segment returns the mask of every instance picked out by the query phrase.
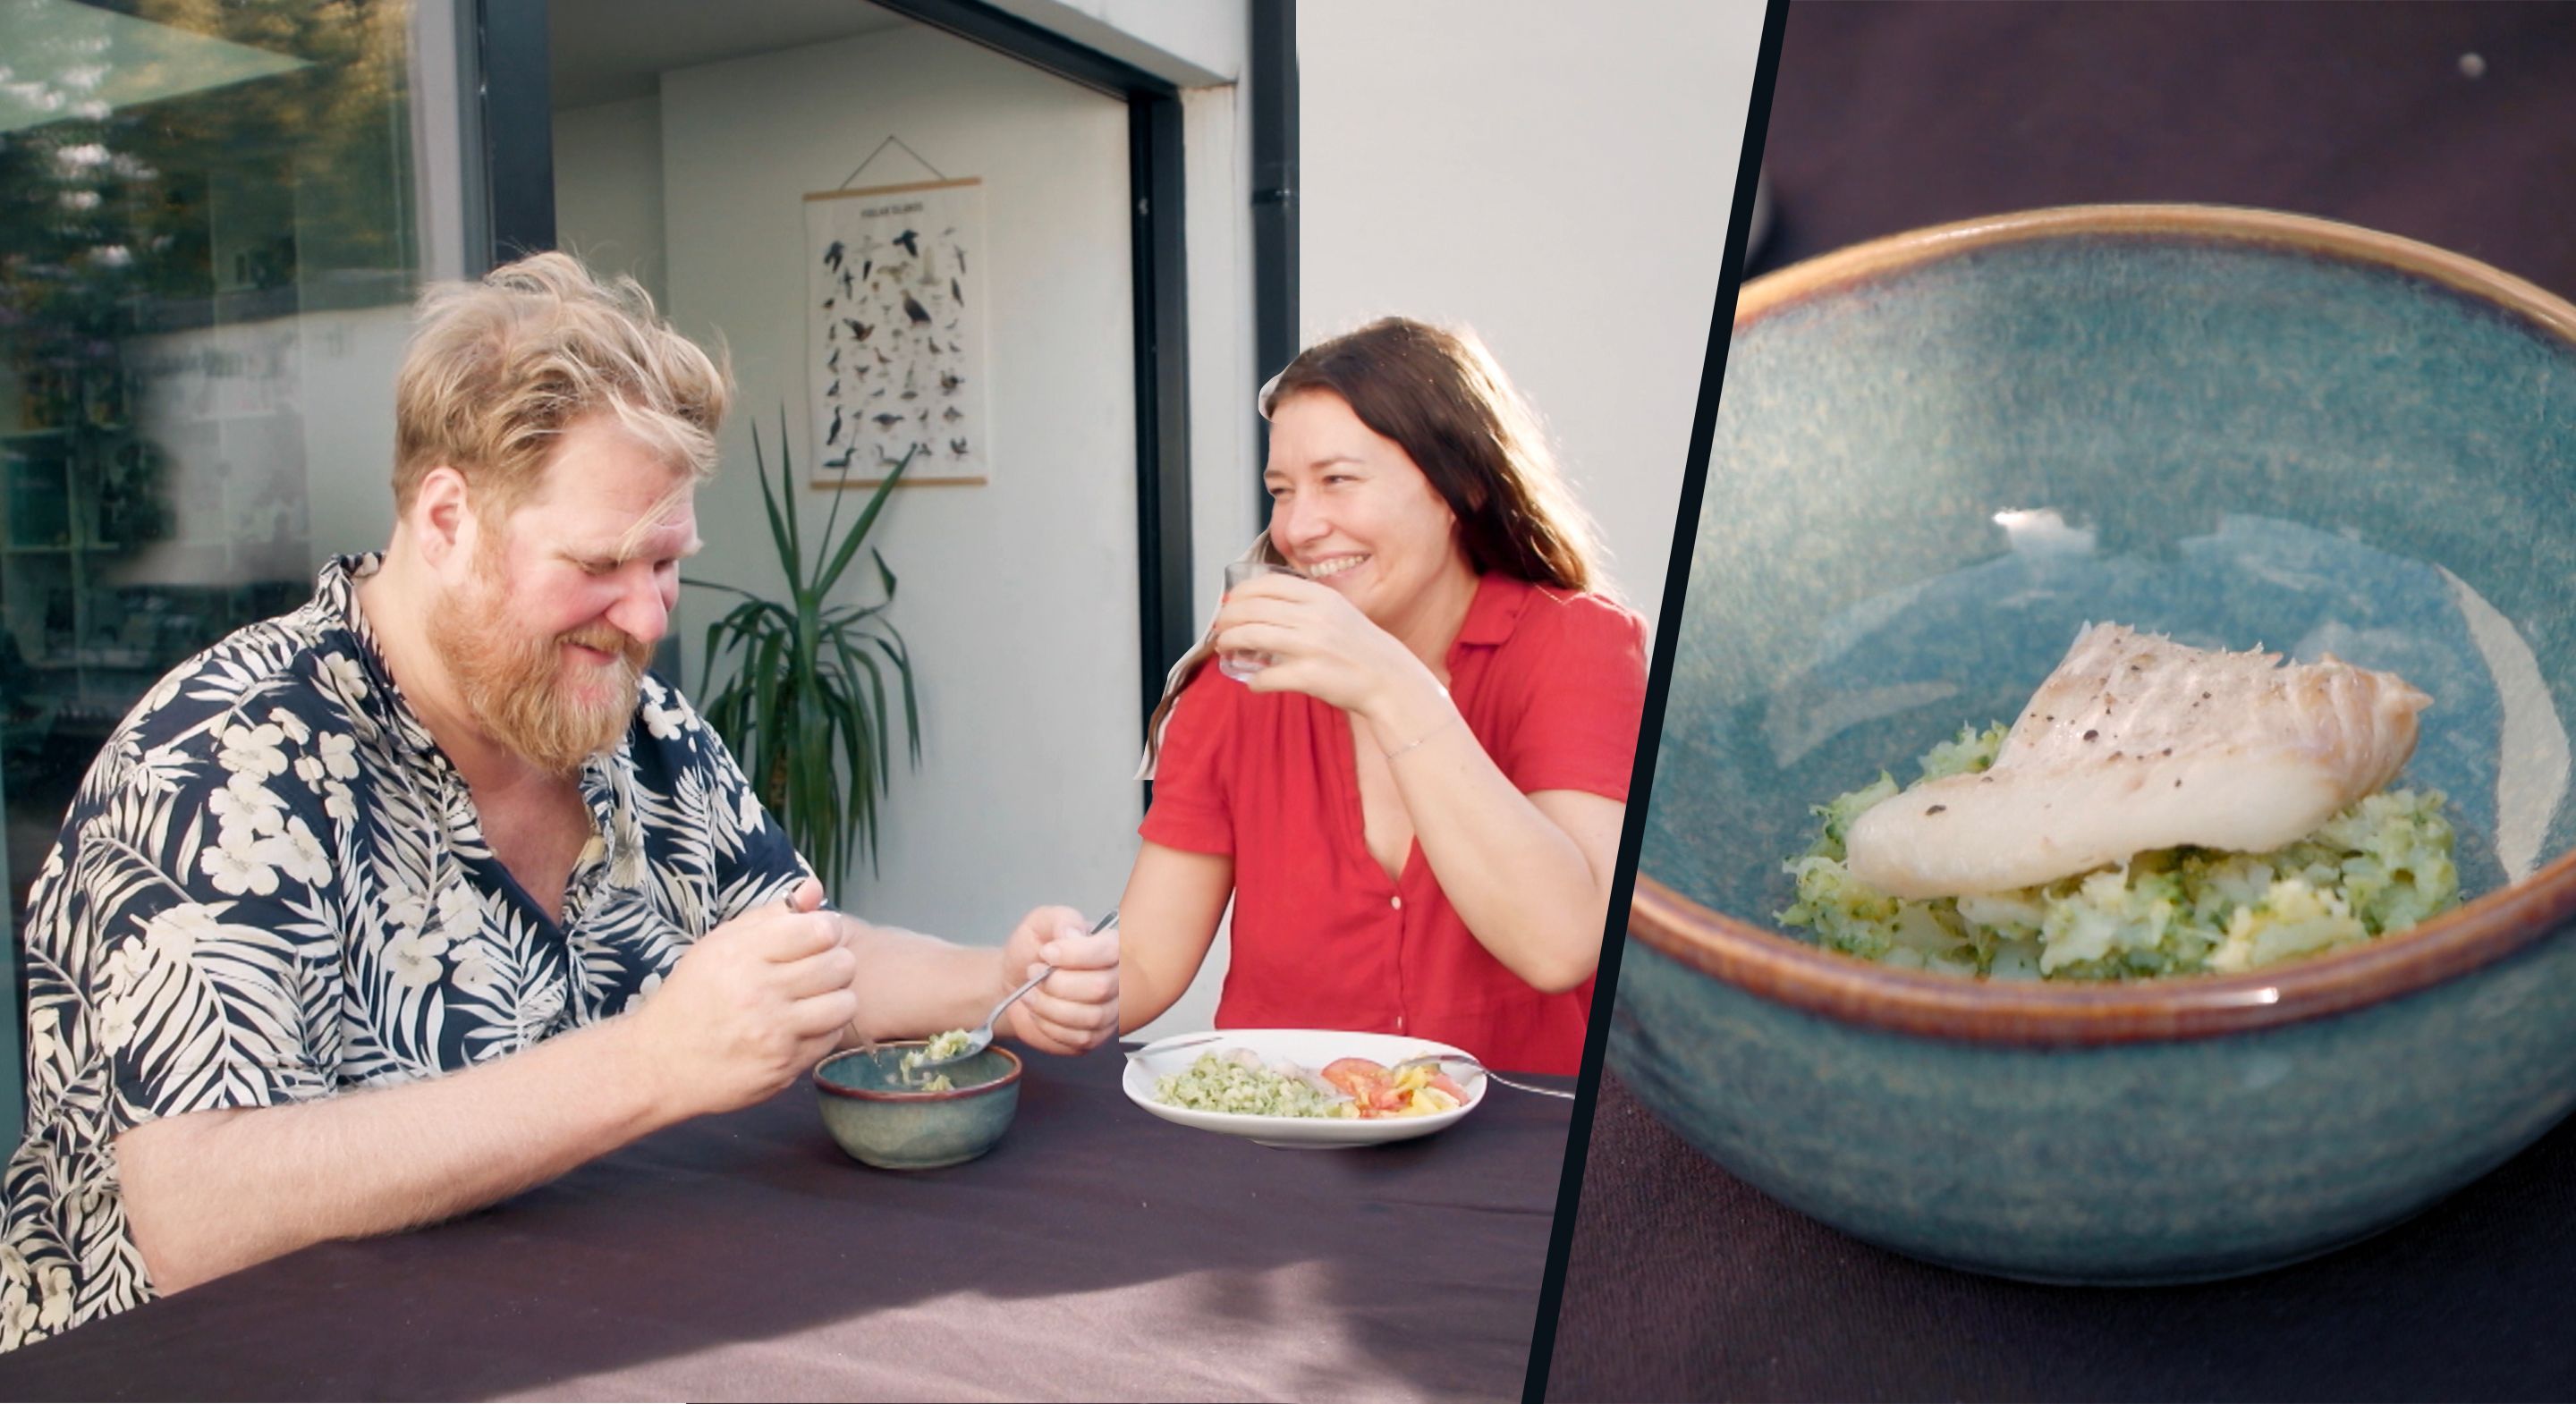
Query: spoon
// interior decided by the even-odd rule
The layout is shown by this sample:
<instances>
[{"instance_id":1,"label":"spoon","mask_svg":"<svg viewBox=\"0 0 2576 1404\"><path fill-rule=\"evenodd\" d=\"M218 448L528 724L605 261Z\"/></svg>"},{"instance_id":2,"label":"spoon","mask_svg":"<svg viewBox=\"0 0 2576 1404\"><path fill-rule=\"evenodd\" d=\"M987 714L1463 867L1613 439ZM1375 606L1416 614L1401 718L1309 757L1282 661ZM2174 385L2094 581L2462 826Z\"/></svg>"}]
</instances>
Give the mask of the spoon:
<instances>
[{"instance_id":1,"label":"spoon","mask_svg":"<svg viewBox=\"0 0 2576 1404\"><path fill-rule=\"evenodd\" d=\"M936 1058L927 1056L928 1048L905 1054L902 1071L908 1075L924 1073L961 1061L983 1051L992 1041L996 1021L1006 1010L1054 972L1054 967L1046 966L1036 975L1007 994L992 1010L979 1027L967 1032L967 1043L963 1050L954 1054ZM1095 935L1114 926L1118 913L1114 906L1090 931Z\"/></svg>"},{"instance_id":2,"label":"spoon","mask_svg":"<svg viewBox=\"0 0 2576 1404\"><path fill-rule=\"evenodd\" d=\"M1148 1052L1158 1055L1184 1048L1200 1046L1225 1040L1231 1035L1220 1031L1208 1033L1175 1041L1166 1041L1124 1050L1125 1057L1131 1062L1141 1061Z\"/></svg>"}]
</instances>

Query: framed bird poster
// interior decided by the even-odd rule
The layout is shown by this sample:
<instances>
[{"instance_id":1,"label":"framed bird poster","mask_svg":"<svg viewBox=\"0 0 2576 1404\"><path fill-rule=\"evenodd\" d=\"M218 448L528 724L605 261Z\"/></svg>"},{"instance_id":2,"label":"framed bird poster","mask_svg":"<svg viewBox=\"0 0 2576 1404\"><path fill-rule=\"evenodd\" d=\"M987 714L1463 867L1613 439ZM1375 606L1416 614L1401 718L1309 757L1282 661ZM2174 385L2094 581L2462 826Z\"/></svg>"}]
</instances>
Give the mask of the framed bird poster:
<instances>
[{"instance_id":1,"label":"framed bird poster","mask_svg":"<svg viewBox=\"0 0 2576 1404\"><path fill-rule=\"evenodd\" d=\"M818 487L873 486L917 447L902 483L988 483L991 458L986 407L983 191L973 178L808 194L806 200L809 378Z\"/></svg>"}]
</instances>

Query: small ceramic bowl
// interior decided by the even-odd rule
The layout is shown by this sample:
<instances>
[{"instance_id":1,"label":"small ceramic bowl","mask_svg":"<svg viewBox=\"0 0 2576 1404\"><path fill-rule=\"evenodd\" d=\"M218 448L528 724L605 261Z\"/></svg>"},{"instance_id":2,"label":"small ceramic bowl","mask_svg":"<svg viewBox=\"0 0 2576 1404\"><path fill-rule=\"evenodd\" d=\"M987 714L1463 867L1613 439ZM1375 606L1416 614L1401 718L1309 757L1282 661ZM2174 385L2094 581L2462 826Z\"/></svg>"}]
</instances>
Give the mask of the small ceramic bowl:
<instances>
[{"instance_id":1,"label":"small ceramic bowl","mask_svg":"<svg viewBox=\"0 0 2576 1404\"><path fill-rule=\"evenodd\" d=\"M2576 831L2565 717L2576 700L2576 307L2474 261L2392 237L2302 217L2201 207L2136 206L2043 211L1927 230L1861 246L1757 280L1740 298L1666 711L1609 1051L1614 1069L1668 1124L1746 1181L1848 1232L1926 1259L2028 1279L2109 1283L2219 1278L2318 1254L2402 1220L2510 1157L2576 1106ZM1791 939L1775 921L1794 891L1782 863L1813 839L1812 806L1910 762L1963 725L2010 720L2087 621L2112 620L2206 647L2265 647L2396 671L2435 697L2404 780L2450 796L2464 906L2372 946L2241 975L2091 985L1974 980L1880 967Z\"/></svg>"},{"instance_id":2,"label":"small ceramic bowl","mask_svg":"<svg viewBox=\"0 0 2576 1404\"><path fill-rule=\"evenodd\" d=\"M850 1156L877 1168L904 1170L930 1169L962 1163L985 1153L1003 1136L1015 1115L1023 1064L1014 1053L996 1046L943 1069L954 1083L951 1091L922 1091L905 1086L900 1067L901 1056L924 1046L921 1041L881 1044L874 1050L847 1050L825 1059L813 1072L822 1118L833 1137Z\"/></svg>"}]
</instances>

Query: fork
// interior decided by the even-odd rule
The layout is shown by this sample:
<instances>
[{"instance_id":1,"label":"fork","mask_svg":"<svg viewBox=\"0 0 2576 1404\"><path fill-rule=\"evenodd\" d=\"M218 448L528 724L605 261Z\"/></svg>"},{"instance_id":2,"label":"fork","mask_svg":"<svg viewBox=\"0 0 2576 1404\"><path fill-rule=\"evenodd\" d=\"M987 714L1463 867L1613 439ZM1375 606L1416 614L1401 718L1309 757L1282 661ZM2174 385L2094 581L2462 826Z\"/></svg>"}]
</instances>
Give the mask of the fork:
<instances>
[{"instance_id":1,"label":"fork","mask_svg":"<svg viewBox=\"0 0 2576 1404\"><path fill-rule=\"evenodd\" d=\"M1461 1053L1424 1055L1400 1061L1388 1069L1390 1076L1400 1076L1406 1069L1427 1066L1443 1069L1452 1064L1462 1065L1476 1073L1497 1083L1523 1092L1569 1100L1576 1100L1575 1092L1540 1087L1510 1080L1492 1072L1470 1055Z\"/></svg>"}]
</instances>

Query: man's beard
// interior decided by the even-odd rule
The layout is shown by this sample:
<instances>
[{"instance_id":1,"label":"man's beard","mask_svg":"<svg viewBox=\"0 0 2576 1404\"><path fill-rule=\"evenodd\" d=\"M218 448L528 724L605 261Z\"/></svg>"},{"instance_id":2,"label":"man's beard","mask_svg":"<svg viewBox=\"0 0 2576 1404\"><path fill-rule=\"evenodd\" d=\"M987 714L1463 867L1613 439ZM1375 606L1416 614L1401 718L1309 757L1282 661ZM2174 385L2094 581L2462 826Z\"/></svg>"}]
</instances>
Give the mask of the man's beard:
<instances>
[{"instance_id":1,"label":"man's beard","mask_svg":"<svg viewBox=\"0 0 2576 1404\"><path fill-rule=\"evenodd\" d=\"M534 637L512 631L495 551L478 551L473 589L453 593L429 614L428 636L476 723L498 744L554 775L575 776L589 758L613 748L636 713L641 675L653 656L650 646L603 622L560 635ZM584 645L616 656L617 662L590 672L584 696L576 696L565 680L567 643Z\"/></svg>"}]
</instances>

